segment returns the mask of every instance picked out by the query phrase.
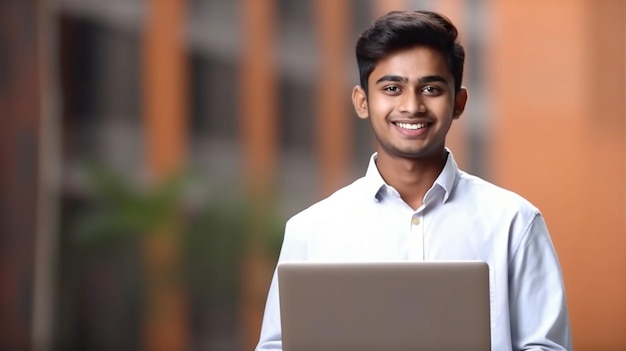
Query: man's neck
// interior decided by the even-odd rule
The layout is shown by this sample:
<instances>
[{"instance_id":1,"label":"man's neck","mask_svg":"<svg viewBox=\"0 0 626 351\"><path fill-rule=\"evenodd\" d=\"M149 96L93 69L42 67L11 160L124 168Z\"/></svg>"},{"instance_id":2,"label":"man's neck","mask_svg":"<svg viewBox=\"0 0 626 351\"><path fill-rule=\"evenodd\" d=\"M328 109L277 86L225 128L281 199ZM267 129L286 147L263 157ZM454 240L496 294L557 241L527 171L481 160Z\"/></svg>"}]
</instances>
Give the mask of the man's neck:
<instances>
[{"instance_id":1,"label":"man's neck","mask_svg":"<svg viewBox=\"0 0 626 351\"><path fill-rule=\"evenodd\" d=\"M397 157L391 157L388 155L379 155L376 162L379 172L387 184L391 186L399 192L401 197L409 206L415 210L422 206L424 197L426 193L432 186L444 167L447 157L447 151L443 150L441 156L428 158L412 159Z\"/></svg>"}]
</instances>

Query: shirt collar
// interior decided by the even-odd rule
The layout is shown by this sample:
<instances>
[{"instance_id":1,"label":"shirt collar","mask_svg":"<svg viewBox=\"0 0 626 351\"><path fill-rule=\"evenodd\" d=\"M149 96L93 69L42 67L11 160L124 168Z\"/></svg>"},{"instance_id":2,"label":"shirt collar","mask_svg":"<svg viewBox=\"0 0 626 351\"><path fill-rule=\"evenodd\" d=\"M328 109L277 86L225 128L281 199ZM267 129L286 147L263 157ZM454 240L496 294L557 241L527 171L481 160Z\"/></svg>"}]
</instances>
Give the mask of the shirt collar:
<instances>
[{"instance_id":1,"label":"shirt collar","mask_svg":"<svg viewBox=\"0 0 626 351\"><path fill-rule=\"evenodd\" d=\"M444 204L446 202L454 189L457 180L460 175L460 171L450 150L446 147L447 155L446 162L443 169L435 181L433 187L438 186L444 191L443 200ZM366 185L366 193L376 199L380 199L380 193L384 190L387 185L377 169L376 163L377 153L373 153L369 162L365 177Z\"/></svg>"},{"instance_id":2,"label":"shirt collar","mask_svg":"<svg viewBox=\"0 0 626 351\"><path fill-rule=\"evenodd\" d=\"M382 190L383 192L386 185L387 185L377 169L376 162L377 154L375 151L370 158L369 164L366 173L365 177L366 187L366 192L367 196L371 196L378 200L380 199L380 194Z\"/></svg>"},{"instance_id":3,"label":"shirt collar","mask_svg":"<svg viewBox=\"0 0 626 351\"><path fill-rule=\"evenodd\" d=\"M457 164L454 159L452 152L446 147L447 157L446 163L442 171L438 177L435 181L435 184L439 185L445 192L443 198L443 202L446 202L453 191L456 184L457 180L460 176L460 170Z\"/></svg>"}]
</instances>

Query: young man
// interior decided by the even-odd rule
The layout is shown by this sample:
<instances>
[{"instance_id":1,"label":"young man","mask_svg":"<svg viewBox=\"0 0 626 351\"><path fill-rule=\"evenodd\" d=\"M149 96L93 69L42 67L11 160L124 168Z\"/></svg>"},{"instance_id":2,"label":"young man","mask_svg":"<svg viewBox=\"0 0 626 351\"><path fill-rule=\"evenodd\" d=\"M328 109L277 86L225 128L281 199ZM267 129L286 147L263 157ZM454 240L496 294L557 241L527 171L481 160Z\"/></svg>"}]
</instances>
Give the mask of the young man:
<instances>
[{"instance_id":1,"label":"young man","mask_svg":"<svg viewBox=\"0 0 626 351\"><path fill-rule=\"evenodd\" d=\"M461 116L467 100L467 90L461 86L465 51L457 41L457 30L449 20L436 13L425 11L390 12L378 19L360 35L356 47L361 84L353 89L352 97L357 116L370 121L377 143L365 176L291 218L287 223L279 261L307 260L314 261L478 260L488 262L490 270L492 350L571 350L571 339L569 321L560 266L541 213L530 203L518 195L459 170L450 151L445 146L445 139L453 120ZM277 279L274 274L268 297L258 350L282 350Z\"/></svg>"}]
</instances>

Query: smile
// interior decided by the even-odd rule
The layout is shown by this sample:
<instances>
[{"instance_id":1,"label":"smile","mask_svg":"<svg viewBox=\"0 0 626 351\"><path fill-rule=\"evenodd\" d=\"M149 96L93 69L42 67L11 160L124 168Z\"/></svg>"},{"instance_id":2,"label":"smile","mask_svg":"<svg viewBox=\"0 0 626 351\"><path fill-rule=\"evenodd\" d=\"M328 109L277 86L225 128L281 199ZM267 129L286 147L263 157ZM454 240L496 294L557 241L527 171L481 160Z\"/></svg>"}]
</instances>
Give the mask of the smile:
<instances>
[{"instance_id":1,"label":"smile","mask_svg":"<svg viewBox=\"0 0 626 351\"><path fill-rule=\"evenodd\" d=\"M399 123L393 123L397 126L403 129L412 130L416 130L424 128L428 126L430 124L428 123L401 123L397 122Z\"/></svg>"}]
</instances>

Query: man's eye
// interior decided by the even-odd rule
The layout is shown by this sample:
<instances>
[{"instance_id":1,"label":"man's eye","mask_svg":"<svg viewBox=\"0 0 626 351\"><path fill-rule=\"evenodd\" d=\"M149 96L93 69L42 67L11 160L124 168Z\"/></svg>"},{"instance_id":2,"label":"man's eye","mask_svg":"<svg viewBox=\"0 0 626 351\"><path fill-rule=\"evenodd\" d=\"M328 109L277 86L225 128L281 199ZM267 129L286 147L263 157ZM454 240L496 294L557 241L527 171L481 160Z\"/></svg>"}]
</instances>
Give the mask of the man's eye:
<instances>
[{"instance_id":1,"label":"man's eye","mask_svg":"<svg viewBox=\"0 0 626 351\"><path fill-rule=\"evenodd\" d=\"M398 93L400 92L400 88L397 86L388 86L383 89L383 90L387 92L394 93Z\"/></svg>"},{"instance_id":2,"label":"man's eye","mask_svg":"<svg viewBox=\"0 0 626 351\"><path fill-rule=\"evenodd\" d=\"M427 86L422 89L422 90L424 93L429 94L431 95L440 93L441 91L438 87L434 86Z\"/></svg>"}]
</instances>

